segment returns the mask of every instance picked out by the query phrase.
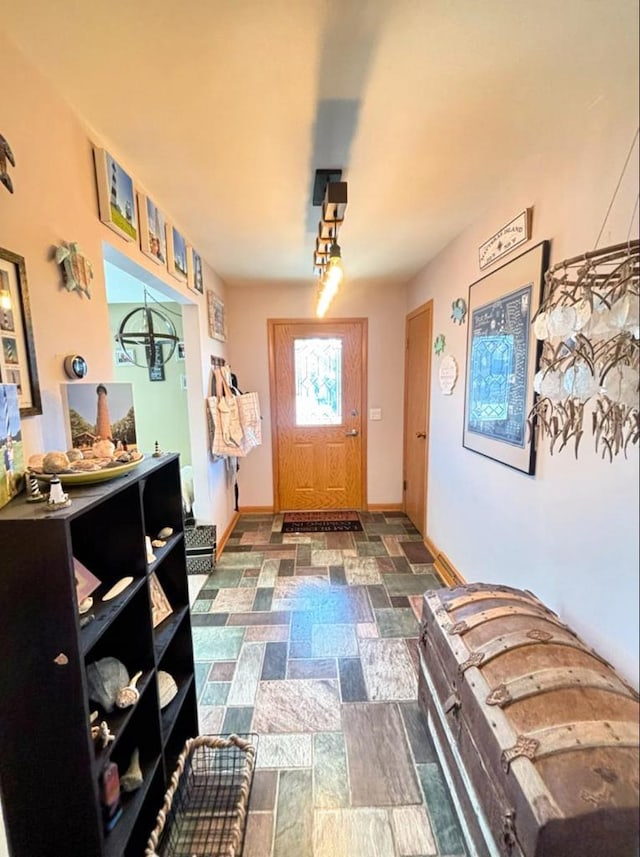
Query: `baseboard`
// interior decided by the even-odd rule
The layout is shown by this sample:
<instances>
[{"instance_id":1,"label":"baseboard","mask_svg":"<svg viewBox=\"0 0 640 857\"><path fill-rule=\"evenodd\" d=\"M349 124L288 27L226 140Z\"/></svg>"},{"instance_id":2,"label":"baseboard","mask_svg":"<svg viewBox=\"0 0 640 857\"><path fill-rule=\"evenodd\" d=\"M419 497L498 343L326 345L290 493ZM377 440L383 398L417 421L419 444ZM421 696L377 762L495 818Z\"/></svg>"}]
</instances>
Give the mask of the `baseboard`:
<instances>
[{"instance_id":1,"label":"baseboard","mask_svg":"<svg viewBox=\"0 0 640 857\"><path fill-rule=\"evenodd\" d=\"M456 586L465 585L467 582L449 559L433 542L428 536L424 536L424 541L425 545L434 557L434 566L436 571L447 586Z\"/></svg>"},{"instance_id":2,"label":"baseboard","mask_svg":"<svg viewBox=\"0 0 640 857\"><path fill-rule=\"evenodd\" d=\"M367 511L402 511L403 507L402 503L386 503L382 504L376 503L378 504L367 504Z\"/></svg>"},{"instance_id":3,"label":"baseboard","mask_svg":"<svg viewBox=\"0 0 640 857\"><path fill-rule=\"evenodd\" d=\"M218 540L216 548L216 559L219 559L230 536L240 516L240 512L235 512L226 530Z\"/></svg>"},{"instance_id":4,"label":"baseboard","mask_svg":"<svg viewBox=\"0 0 640 857\"><path fill-rule=\"evenodd\" d=\"M273 506L239 506L239 514L274 514L274 510Z\"/></svg>"}]
</instances>

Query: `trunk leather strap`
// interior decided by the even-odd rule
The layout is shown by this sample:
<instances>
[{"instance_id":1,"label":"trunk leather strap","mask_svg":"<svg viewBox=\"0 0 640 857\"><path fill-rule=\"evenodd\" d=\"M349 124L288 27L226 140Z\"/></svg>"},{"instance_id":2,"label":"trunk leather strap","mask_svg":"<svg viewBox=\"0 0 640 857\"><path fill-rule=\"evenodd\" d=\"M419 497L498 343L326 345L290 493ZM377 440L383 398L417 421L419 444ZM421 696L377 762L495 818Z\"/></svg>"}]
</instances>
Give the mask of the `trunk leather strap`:
<instances>
[{"instance_id":1,"label":"trunk leather strap","mask_svg":"<svg viewBox=\"0 0 640 857\"><path fill-rule=\"evenodd\" d=\"M519 605L495 607L478 613L452 625L447 629L449 635L461 635L478 626L494 620L514 615L541 618L558 627L566 629L567 625L563 623L553 614L548 612L542 605L538 607L534 604Z\"/></svg>"},{"instance_id":2,"label":"trunk leather strap","mask_svg":"<svg viewBox=\"0 0 640 857\"><path fill-rule=\"evenodd\" d=\"M625 685L613 674L606 675L596 670L580 667L553 667L537 671L525 676L518 677L510 681L503 683L492 689L486 699L487 705L495 705L502 708L511 703L539 694L555 690L583 688L591 688L621 695L634 699L633 695Z\"/></svg>"}]
</instances>

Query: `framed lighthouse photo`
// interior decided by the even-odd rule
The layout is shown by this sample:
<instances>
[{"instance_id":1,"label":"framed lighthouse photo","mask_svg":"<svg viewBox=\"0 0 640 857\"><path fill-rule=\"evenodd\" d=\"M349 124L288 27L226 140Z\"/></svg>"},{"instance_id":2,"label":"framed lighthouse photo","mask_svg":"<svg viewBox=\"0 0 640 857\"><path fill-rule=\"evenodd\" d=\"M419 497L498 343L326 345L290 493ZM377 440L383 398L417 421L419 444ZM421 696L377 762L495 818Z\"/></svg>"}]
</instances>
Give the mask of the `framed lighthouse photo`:
<instances>
[{"instance_id":1,"label":"framed lighthouse photo","mask_svg":"<svg viewBox=\"0 0 640 857\"><path fill-rule=\"evenodd\" d=\"M133 180L128 174L105 149L94 148L94 153L100 220L128 241L138 241L138 233L135 196Z\"/></svg>"},{"instance_id":2,"label":"framed lighthouse photo","mask_svg":"<svg viewBox=\"0 0 640 857\"><path fill-rule=\"evenodd\" d=\"M78 450L91 462L91 452L99 440L110 440L116 445L121 445L131 452L137 451L137 435L133 397L133 386L129 383L110 383L77 383L61 385L65 404L67 441L70 449Z\"/></svg>"}]
</instances>

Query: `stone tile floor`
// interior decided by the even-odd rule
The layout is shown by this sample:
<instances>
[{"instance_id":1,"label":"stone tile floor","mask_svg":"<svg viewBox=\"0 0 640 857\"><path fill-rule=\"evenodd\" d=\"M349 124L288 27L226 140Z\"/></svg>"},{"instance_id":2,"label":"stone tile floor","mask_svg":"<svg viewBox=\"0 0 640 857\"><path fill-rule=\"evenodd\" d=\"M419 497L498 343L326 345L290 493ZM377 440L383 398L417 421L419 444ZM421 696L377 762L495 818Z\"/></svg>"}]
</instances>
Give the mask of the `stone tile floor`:
<instances>
[{"instance_id":1,"label":"stone tile floor","mask_svg":"<svg viewBox=\"0 0 640 857\"><path fill-rule=\"evenodd\" d=\"M417 698L417 640L422 592L441 586L421 537L403 513L362 513L364 531L282 535L282 515L241 515L218 563L193 602L192 612L201 733L258 733L258 753L243 857L459 857L466 854L460 827Z\"/></svg>"}]
</instances>

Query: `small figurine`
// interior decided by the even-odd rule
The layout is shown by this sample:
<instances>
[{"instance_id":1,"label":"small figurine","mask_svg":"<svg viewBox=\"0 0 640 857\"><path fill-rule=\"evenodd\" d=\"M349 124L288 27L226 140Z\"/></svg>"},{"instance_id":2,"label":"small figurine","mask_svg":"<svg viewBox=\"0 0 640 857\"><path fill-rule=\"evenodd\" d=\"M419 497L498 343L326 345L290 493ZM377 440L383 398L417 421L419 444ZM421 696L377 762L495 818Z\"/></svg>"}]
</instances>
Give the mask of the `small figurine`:
<instances>
[{"instance_id":1,"label":"small figurine","mask_svg":"<svg viewBox=\"0 0 640 857\"><path fill-rule=\"evenodd\" d=\"M161 451L159 446L159 442L156 440L154 444L154 451L152 455L152 457L161 457L164 453Z\"/></svg>"},{"instance_id":2,"label":"small figurine","mask_svg":"<svg viewBox=\"0 0 640 857\"><path fill-rule=\"evenodd\" d=\"M110 730L107 722L103 720L97 728L97 734L100 744L103 749L107 747L112 742L115 740L115 735ZM94 730L97 727L92 727L92 735Z\"/></svg>"},{"instance_id":3,"label":"small figurine","mask_svg":"<svg viewBox=\"0 0 640 857\"><path fill-rule=\"evenodd\" d=\"M36 476L33 472L29 471L27 477L27 502L32 503L41 502L45 502L47 499L40 489L38 481Z\"/></svg>"},{"instance_id":4,"label":"small figurine","mask_svg":"<svg viewBox=\"0 0 640 857\"><path fill-rule=\"evenodd\" d=\"M50 481L50 491L47 503L49 508L63 508L68 506L72 503L68 496L63 490L59 477L54 475Z\"/></svg>"}]
</instances>

